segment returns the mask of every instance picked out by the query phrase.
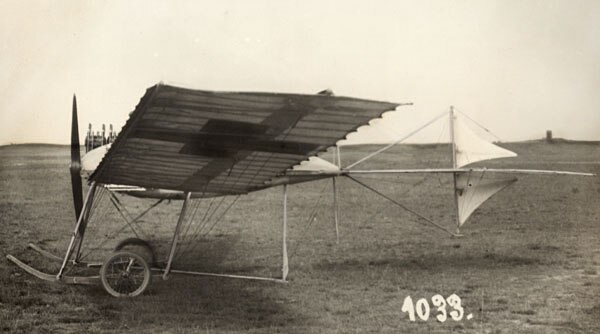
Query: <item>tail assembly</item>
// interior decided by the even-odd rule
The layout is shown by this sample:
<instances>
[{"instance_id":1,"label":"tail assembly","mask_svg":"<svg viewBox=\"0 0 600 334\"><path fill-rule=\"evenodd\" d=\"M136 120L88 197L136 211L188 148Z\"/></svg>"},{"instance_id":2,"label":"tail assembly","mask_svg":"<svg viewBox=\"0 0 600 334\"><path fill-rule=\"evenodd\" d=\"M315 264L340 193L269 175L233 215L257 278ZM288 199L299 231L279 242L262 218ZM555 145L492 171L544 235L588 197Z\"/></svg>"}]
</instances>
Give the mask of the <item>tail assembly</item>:
<instances>
[{"instance_id":1,"label":"tail assembly","mask_svg":"<svg viewBox=\"0 0 600 334\"><path fill-rule=\"evenodd\" d=\"M476 134L465 122L466 115L461 113L456 114L451 106L450 111L450 136L452 164L451 168L391 169L376 169L364 170L352 169L357 165L375 156L404 141L448 114L444 112L427 123L399 139L391 138L386 146L352 163L344 168L340 167L339 150L337 166L317 157L311 157L289 171L291 177L328 177L347 176L352 180L432 225L454 236L460 236L460 228L477 208L499 191L514 183L518 179L504 175L511 174L590 176L596 175L591 173L553 170L542 170L506 168L489 168L468 166L474 163L486 160L508 157L516 157L516 153L500 147ZM456 234L415 211L410 209L388 196L354 178L353 175L384 174L415 174L452 174L453 182L456 216ZM337 149L340 144L347 145L372 144L367 137L355 137L351 143L338 142ZM369 124L371 134L382 129L380 123ZM471 119L475 124L480 125ZM482 127L486 131L490 131Z\"/></svg>"},{"instance_id":2,"label":"tail assembly","mask_svg":"<svg viewBox=\"0 0 600 334\"><path fill-rule=\"evenodd\" d=\"M454 172L454 189L456 210L457 230L457 234L460 233L459 229L476 209L496 193L518 180L514 178L484 179L485 172ZM450 133L452 149L452 158L453 168L457 169L479 161L501 158L518 156L514 152L507 150L485 140L470 130L468 126L462 121L462 117L454 113L453 106L450 109Z\"/></svg>"}]
</instances>

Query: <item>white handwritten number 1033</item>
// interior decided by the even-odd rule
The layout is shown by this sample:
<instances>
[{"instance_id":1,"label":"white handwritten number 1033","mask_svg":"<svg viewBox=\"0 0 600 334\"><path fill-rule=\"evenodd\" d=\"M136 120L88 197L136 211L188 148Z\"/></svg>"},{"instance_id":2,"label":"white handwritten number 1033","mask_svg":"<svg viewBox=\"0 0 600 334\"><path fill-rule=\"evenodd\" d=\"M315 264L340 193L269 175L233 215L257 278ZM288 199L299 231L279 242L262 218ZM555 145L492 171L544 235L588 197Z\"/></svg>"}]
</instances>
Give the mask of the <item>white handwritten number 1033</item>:
<instances>
[{"instance_id":1,"label":"white handwritten number 1033","mask_svg":"<svg viewBox=\"0 0 600 334\"><path fill-rule=\"evenodd\" d=\"M438 313L436 316L437 321L444 323L446 321L449 315L454 321L459 321L463 319L464 314L464 310L461 304L461 298L455 294L450 295L446 300L443 296L436 294L431 299L432 303L437 309ZM419 299L415 304L410 296L407 296L404 300L401 311L407 313L410 321L415 321L415 313L421 320L426 321L429 319L430 313L430 306L428 300L424 298ZM452 309L449 313L446 306L450 306ZM473 314L469 314L466 319L471 319Z\"/></svg>"}]
</instances>

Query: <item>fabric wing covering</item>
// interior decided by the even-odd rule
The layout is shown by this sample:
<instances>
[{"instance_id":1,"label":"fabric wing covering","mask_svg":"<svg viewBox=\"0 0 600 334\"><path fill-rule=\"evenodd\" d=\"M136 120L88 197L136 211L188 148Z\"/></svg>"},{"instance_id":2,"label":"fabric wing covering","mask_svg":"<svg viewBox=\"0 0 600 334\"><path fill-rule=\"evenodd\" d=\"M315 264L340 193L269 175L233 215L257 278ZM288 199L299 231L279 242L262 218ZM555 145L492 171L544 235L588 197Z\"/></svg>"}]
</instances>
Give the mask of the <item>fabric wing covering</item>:
<instances>
[{"instance_id":1,"label":"fabric wing covering","mask_svg":"<svg viewBox=\"0 0 600 334\"><path fill-rule=\"evenodd\" d=\"M133 185L147 188L189 191L202 194L207 197L234 194L241 194L268 187L271 180L302 161L326 149L371 119L379 117L386 111L394 110L399 104L327 95L310 95L267 93L221 92L194 90L159 84L148 89L133 112L116 140L89 180L104 184Z\"/></svg>"}]
</instances>

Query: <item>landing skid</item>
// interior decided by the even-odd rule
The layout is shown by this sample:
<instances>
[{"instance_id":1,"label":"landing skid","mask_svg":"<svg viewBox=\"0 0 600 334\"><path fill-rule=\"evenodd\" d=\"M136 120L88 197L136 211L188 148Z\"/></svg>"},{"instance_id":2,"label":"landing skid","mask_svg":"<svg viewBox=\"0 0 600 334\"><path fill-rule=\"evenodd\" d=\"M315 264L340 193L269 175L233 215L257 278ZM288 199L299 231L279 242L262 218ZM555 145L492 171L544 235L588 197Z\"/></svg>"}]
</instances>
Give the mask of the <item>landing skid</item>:
<instances>
[{"instance_id":1,"label":"landing skid","mask_svg":"<svg viewBox=\"0 0 600 334\"><path fill-rule=\"evenodd\" d=\"M63 260L64 259L32 243L28 243L28 247L48 259L59 263L62 263ZM99 267L103 264L101 263L91 263L79 261L80 262L75 262L73 263L74 265L83 266L91 268L95 267Z\"/></svg>"},{"instance_id":2,"label":"landing skid","mask_svg":"<svg viewBox=\"0 0 600 334\"><path fill-rule=\"evenodd\" d=\"M41 255L47 258L56 262L60 263L62 262L62 258L45 250L38 246L32 243L29 243L27 247L35 251Z\"/></svg>"},{"instance_id":3,"label":"landing skid","mask_svg":"<svg viewBox=\"0 0 600 334\"><path fill-rule=\"evenodd\" d=\"M62 283L67 284L90 285L98 285L100 282L100 276L91 276L87 277L77 276L67 276L63 275L59 280L56 275L44 273L26 264L15 257L11 255L7 255L6 258L25 271L34 276L40 279L51 282Z\"/></svg>"},{"instance_id":4,"label":"landing skid","mask_svg":"<svg viewBox=\"0 0 600 334\"><path fill-rule=\"evenodd\" d=\"M45 273L30 266L11 255L7 255L6 258L28 273L40 279L51 282L67 284L88 285L101 285L101 276L61 276L60 279L54 274ZM264 277L240 275L216 273L189 271L184 270L170 269L169 272L174 274L194 276L214 277L223 278L242 279L262 281L267 281L279 283L289 283L285 279L268 277ZM63 259L52 253L33 243L29 243L28 248L48 259L56 263L61 263ZM101 267L103 263L95 263L77 262L72 265L91 268ZM162 276L166 272L166 268L152 267L150 269L154 276L158 275Z\"/></svg>"},{"instance_id":5,"label":"landing skid","mask_svg":"<svg viewBox=\"0 0 600 334\"><path fill-rule=\"evenodd\" d=\"M40 279L51 282L67 284L102 285L108 293L116 297L132 297L142 294L148 286L153 276L160 274L163 279L167 279L170 273L177 274L266 281L285 283L288 274L287 233L287 183L283 188L283 199L282 254L282 278L251 276L178 270L172 268L183 221L192 193L187 192L175 229L168 258L164 268L158 268L152 249L144 240L137 238L130 238L121 242L110 256L102 263L87 263L78 260L91 204L93 200L96 187L96 183L92 182L73 232L66 254L62 258L48 251L37 245L31 243L27 246L48 260L58 263L62 263L57 275L45 273L30 266L9 254L6 258L28 273ZM84 277L63 275L68 267L100 267L100 275ZM130 246L144 246L141 248L148 248L152 256L144 258L143 254L139 254L139 249L133 250Z\"/></svg>"}]
</instances>

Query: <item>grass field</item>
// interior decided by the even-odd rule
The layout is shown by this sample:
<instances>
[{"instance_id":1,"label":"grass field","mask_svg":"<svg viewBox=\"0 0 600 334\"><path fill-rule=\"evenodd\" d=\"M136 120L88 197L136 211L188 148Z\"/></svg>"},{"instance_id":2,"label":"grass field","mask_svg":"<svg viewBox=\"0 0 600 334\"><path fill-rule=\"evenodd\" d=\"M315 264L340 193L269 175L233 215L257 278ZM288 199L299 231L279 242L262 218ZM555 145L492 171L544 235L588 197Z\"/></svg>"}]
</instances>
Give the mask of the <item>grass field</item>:
<instances>
[{"instance_id":1,"label":"grass field","mask_svg":"<svg viewBox=\"0 0 600 334\"><path fill-rule=\"evenodd\" d=\"M290 272L288 284L228 279L174 276L165 282L156 276L146 294L134 299L113 299L100 287L66 286L39 281L5 259L6 253L14 255L44 271L54 273L59 267L25 248L32 241L57 254L64 255L74 223L69 174L69 150L67 146L17 145L0 147L0 251L0 331L11 333L79 333L83 332L204 333L227 332L262 333L384 332L399 333L600 333L600 178L521 175L518 182L487 201L462 228L463 238L453 238L424 224L417 218L345 178L339 180L340 210L340 243L336 245L332 211L331 180L290 186L289 199L289 234ZM205 271L270 276L280 276L282 196L281 186L241 197L220 223L178 259L177 267ZM446 226L453 228L453 201L450 177L415 175L359 178L409 207ZM559 142L551 144L536 141L503 145L520 156L486 163L488 167L555 169L600 173L600 143ZM404 145L377 157L363 167L383 168L448 167L447 145ZM472 314L471 320L436 322L434 307L428 320L411 322L401 310L405 297L430 299L435 294L460 296L466 314ZM101 260L118 240L132 235L123 232L96 249L109 233L124 225L104 197L86 234L88 258ZM182 202L173 201L161 205L140 224L163 258ZM153 201L121 197L132 212L140 212ZM371 147L344 152L344 160L349 162L365 154ZM198 216L210 206L210 199L198 204ZM316 207L314 222L307 220Z\"/></svg>"}]
</instances>

